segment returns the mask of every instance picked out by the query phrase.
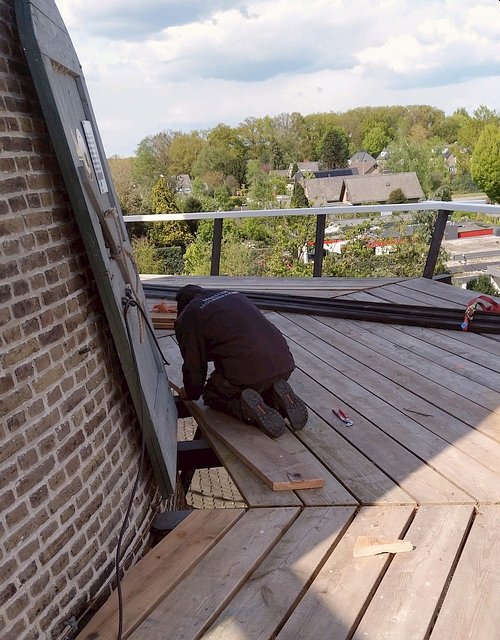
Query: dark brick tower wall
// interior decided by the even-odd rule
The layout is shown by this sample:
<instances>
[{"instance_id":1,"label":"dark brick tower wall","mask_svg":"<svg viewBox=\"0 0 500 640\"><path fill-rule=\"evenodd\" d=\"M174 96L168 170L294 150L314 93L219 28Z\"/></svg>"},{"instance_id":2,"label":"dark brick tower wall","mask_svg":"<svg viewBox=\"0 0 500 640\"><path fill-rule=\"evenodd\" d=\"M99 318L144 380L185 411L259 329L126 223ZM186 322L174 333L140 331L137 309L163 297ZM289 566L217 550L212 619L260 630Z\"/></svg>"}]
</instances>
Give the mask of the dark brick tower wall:
<instances>
[{"instance_id":1,"label":"dark brick tower wall","mask_svg":"<svg viewBox=\"0 0 500 640\"><path fill-rule=\"evenodd\" d=\"M113 574L113 554L130 491L137 472L140 453L139 429L100 301L56 161L17 34L13 0L0 0L0 491L0 639L7 640L70 638L72 618L77 618L108 590ZM132 511L130 530L125 538L127 565L146 548L149 523L160 500L149 467L146 463Z\"/></svg>"}]
</instances>

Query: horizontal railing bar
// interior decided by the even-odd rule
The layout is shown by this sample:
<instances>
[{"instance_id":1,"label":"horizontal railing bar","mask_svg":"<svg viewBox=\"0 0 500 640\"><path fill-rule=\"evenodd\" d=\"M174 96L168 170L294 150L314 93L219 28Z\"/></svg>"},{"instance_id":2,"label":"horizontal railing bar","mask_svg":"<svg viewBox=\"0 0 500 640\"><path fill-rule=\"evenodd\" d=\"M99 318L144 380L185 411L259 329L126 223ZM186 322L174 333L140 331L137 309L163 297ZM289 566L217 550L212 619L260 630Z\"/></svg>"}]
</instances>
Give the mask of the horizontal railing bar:
<instances>
[{"instance_id":1,"label":"horizontal railing bar","mask_svg":"<svg viewBox=\"0 0 500 640\"><path fill-rule=\"evenodd\" d=\"M500 205L493 205L454 201L423 201L423 202L388 205L358 205L323 207L316 207L295 209L272 209L233 211L220 211L189 213L161 214L136 214L123 216L124 222L150 222L184 220L217 219L231 219L257 217L268 217L310 215L326 215L330 216L350 214L356 216L362 213L382 213L387 212L397 213L401 212L442 210L449 211L461 211L481 213L500 217Z\"/></svg>"}]
</instances>

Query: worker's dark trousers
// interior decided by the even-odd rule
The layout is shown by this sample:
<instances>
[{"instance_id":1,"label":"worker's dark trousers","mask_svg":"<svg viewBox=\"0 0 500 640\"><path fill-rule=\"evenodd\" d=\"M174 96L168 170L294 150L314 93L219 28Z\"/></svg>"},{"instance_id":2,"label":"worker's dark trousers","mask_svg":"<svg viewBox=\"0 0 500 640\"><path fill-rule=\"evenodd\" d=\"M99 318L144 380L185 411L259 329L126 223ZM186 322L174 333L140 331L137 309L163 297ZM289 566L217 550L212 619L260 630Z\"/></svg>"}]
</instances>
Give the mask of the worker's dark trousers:
<instances>
[{"instance_id":1,"label":"worker's dark trousers","mask_svg":"<svg viewBox=\"0 0 500 640\"><path fill-rule=\"evenodd\" d=\"M203 400L206 405L212 408L235 417L242 422L247 422L243 416L240 400L242 391L246 388L251 388L255 390L260 394L267 405L273 407L273 403L271 387L273 383L281 379L288 380L292 372L290 371L260 383L242 386L238 386L234 385L225 378L218 372L214 371L207 380L203 394Z\"/></svg>"}]
</instances>

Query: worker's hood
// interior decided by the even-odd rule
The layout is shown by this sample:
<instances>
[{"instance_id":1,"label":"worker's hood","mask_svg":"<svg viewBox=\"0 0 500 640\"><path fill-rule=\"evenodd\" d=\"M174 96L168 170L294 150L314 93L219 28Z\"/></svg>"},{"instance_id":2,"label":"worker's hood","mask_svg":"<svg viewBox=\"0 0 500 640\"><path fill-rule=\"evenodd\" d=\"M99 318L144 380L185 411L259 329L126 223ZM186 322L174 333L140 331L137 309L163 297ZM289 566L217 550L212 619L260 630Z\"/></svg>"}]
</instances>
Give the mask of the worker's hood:
<instances>
[{"instance_id":1,"label":"worker's hood","mask_svg":"<svg viewBox=\"0 0 500 640\"><path fill-rule=\"evenodd\" d=\"M202 295L208 291L197 285L188 285L179 289L176 295L177 309L177 315L179 316L187 305L195 298Z\"/></svg>"}]
</instances>

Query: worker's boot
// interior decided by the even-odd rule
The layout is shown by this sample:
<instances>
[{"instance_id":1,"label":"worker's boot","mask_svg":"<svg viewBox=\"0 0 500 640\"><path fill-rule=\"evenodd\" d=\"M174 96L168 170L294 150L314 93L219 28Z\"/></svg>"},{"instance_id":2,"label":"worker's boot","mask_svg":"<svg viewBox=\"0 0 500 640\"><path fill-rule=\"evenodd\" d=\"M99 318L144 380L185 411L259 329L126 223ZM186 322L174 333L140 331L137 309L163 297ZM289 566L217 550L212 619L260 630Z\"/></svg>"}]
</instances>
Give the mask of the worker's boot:
<instances>
[{"instance_id":1,"label":"worker's boot","mask_svg":"<svg viewBox=\"0 0 500 640\"><path fill-rule=\"evenodd\" d=\"M266 404L260 394L251 388L247 388L241 393L240 402L244 421L252 423L269 436L275 438L283 434L286 428L285 421L280 413Z\"/></svg>"},{"instance_id":2,"label":"worker's boot","mask_svg":"<svg viewBox=\"0 0 500 640\"><path fill-rule=\"evenodd\" d=\"M274 406L278 409L283 416L288 419L290 426L293 430L299 430L303 428L307 422L308 418L308 412L307 407L303 401L294 393L287 381L282 379L273 383L271 390L273 402Z\"/></svg>"}]
</instances>

